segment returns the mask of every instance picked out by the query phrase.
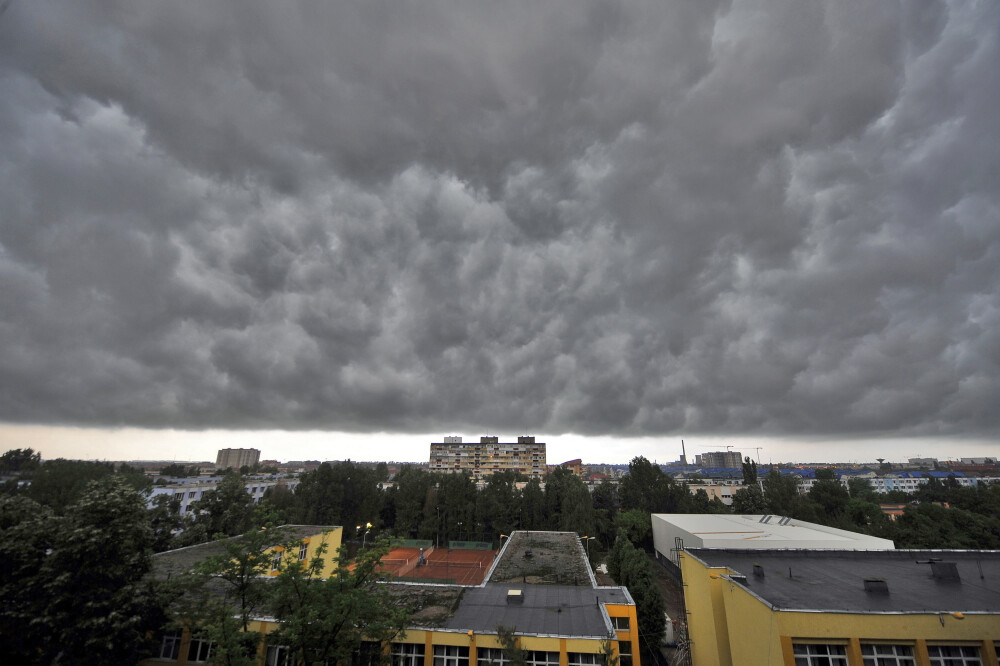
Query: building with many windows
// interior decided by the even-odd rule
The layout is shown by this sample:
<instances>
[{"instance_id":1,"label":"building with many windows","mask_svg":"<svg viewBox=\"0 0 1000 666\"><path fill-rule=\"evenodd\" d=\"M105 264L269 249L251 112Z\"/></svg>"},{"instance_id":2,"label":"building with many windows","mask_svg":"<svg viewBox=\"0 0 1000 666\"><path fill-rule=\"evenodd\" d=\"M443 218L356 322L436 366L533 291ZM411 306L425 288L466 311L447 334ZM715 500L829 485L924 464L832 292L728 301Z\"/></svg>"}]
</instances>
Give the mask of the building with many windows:
<instances>
[{"instance_id":1,"label":"building with many windows","mask_svg":"<svg viewBox=\"0 0 1000 666\"><path fill-rule=\"evenodd\" d=\"M519 436L516 442L500 442L498 436L481 437L479 443L463 442L461 436L447 436L442 443L431 443L429 469L433 472L468 472L477 480L507 470L519 472L535 478L543 478L546 472L546 444L535 440L534 436Z\"/></svg>"},{"instance_id":2,"label":"building with many windows","mask_svg":"<svg viewBox=\"0 0 1000 666\"><path fill-rule=\"evenodd\" d=\"M527 666L600 666L603 650L609 650L620 666L640 666L636 605L625 587L598 586L578 534L566 532L515 532L508 538L480 584L466 585L419 582L384 582L398 602L416 610L406 631L388 645L366 644L355 660L357 664L374 664L373 655L388 655L394 666L510 666L502 650L497 627L512 628L519 647L527 651ZM149 665L161 663L186 664L210 659L212 646L186 630L163 635L158 655L144 662ZM154 567L160 577L175 575L189 568L217 545L207 544L155 555ZM340 528L295 526L296 534L304 540L306 548L293 556L313 558L315 545L323 538L332 539L331 545L340 545ZM289 648L265 641L260 652L264 665L285 666ZM250 629L268 635L278 626L263 613L251 623Z\"/></svg>"},{"instance_id":3,"label":"building with many windows","mask_svg":"<svg viewBox=\"0 0 1000 666\"><path fill-rule=\"evenodd\" d=\"M231 448L227 448L218 450L216 468L221 469L239 469L244 466L252 467L258 463L260 459L260 450L251 448L241 448L237 449Z\"/></svg>"},{"instance_id":4,"label":"building with many windows","mask_svg":"<svg viewBox=\"0 0 1000 666\"><path fill-rule=\"evenodd\" d=\"M996 666L1000 632L1000 551L940 551L889 550L871 551L702 549L682 549L678 554L683 580L692 665L756 666Z\"/></svg>"},{"instance_id":5,"label":"building with many windows","mask_svg":"<svg viewBox=\"0 0 1000 666\"><path fill-rule=\"evenodd\" d=\"M724 451L708 452L696 455L695 465L714 468L740 468L743 462L739 451Z\"/></svg>"},{"instance_id":6,"label":"building with many windows","mask_svg":"<svg viewBox=\"0 0 1000 666\"><path fill-rule=\"evenodd\" d=\"M191 479L180 479L160 485L155 485L148 498L148 507L153 507L156 496L165 495L178 498L180 505L179 511L183 515L189 511L194 503L202 499L207 492L215 490L223 477L214 477ZM299 483L298 479L288 479L271 476L252 476L244 478L246 490L254 503L259 503L268 489L282 486L293 492Z\"/></svg>"}]
</instances>

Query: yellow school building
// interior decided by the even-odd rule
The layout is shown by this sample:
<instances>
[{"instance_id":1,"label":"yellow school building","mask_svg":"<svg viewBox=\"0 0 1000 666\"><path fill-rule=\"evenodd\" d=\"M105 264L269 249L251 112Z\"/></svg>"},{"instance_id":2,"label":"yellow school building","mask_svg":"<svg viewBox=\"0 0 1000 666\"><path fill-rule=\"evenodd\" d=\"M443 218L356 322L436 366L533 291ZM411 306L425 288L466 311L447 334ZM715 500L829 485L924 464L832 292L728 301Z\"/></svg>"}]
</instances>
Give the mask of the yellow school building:
<instances>
[{"instance_id":1,"label":"yellow school building","mask_svg":"<svg viewBox=\"0 0 1000 666\"><path fill-rule=\"evenodd\" d=\"M691 664L699 666L998 666L997 652L1000 641L1000 551L935 551L889 550L870 551L710 549L688 548L676 553L682 574Z\"/></svg>"},{"instance_id":2,"label":"yellow school building","mask_svg":"<svg viewBox=\"0 0 1000 666\"><path fill-rule=\"evenodd\" d=\"M600 666L603 648L610 647L620 666L640 666L636 605L625 587L598 585L578 534L566 532L516 532L508 537L481 585L459 585L428 582L385 582L392 593L408 606L418 608L405 632L389 645L369 647L391 657L392 666L505 666L509 663L501 651L496 628L513 628L518 646L527 651L527 666ZM196 638L187 629L163 635L158 654L142 663L149 665L210 663L212 645ZM297 526L298 534L305 544L305 558L323 538L340 547L340 532L328 528ZM265 640L259 653L262 666L291 666L286 646L270 644ZM158 555L161 573L166 566L177 572L192 563L196 554L184 549ZM268 635L279 626L264 616L254 620L251 629ZM302 556L295 548L292 554L281 549L281 557ZM331 547L328 558L337 550Z\"/></svg>"}]
</instances>

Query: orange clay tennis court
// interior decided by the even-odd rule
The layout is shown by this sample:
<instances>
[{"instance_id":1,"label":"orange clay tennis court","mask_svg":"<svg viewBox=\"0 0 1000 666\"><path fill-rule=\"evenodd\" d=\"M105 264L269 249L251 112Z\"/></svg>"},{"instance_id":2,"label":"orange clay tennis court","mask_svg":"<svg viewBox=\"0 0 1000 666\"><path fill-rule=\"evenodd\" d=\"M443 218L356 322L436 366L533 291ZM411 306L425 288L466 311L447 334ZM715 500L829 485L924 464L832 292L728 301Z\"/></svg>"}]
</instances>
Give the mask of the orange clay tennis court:
<instances>
[{"instance_id":1,"label":"orange clay tennis court","mask_svg":"<svg viewBox=\"0 0 1000 666\"><path fill-rule=\"evenodd\" d=\"M425 580L429 582L452 582L463 585L477 585L481 583L491 567L496 554L493 550L475 550L439 548L432 547L424 549L424 563L420 563L420 548L393 548L381 561L380 571L390 574L395 580Z\"/></svg>"}]
</instances>

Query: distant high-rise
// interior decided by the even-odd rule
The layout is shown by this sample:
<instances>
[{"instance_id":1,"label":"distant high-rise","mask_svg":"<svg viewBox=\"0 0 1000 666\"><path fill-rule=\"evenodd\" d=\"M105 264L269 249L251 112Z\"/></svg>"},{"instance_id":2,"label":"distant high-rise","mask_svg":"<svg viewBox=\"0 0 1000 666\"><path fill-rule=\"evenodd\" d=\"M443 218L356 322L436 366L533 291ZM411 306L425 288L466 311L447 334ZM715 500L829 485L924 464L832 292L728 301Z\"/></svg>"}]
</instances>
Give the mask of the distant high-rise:
<instances>
[{"instance_id":1,"label":"distant high-rise","mask_svg":"<svg viewBox=\"0 0 1000 666\"><path fill-rule=\"evenodd\" d=\"M220 469L238 469L244 466L252 467L258 463L260 459L260 450L251 448L245 449L241 448L237 449L228 448L219 450L217 456L216 467Z\"/></svg>"},{"instance_id":2,"label":"distant high-rise","mask_svg":"<svg viewBox=\"0 0 1000 666\"><path fill-rule=\"evenodd\" d=\"M468 471L477 480L497 472L509 470L520 472L532 477L541 479L546 471L546 443L536 443L534 436L522 436L517 438L517 442L500 443L498 437L481 437L479 443L463 443L460 436L447 436L442 443L432 443L430 447L430 456L429 467L431 471L442 472L457 472Z\"/></svg>"},{"instance_id":3,"label":"distant high-rise","mask_svg":"<svg viewBox=\"0 0 1000 666\"><path fill-rule=\"evenodd\" d=\"M718 451L696 455L696 465L704 467L733 468L740 467L743 463L740 452L736 451Z\"/></svg>"}]
</instances>

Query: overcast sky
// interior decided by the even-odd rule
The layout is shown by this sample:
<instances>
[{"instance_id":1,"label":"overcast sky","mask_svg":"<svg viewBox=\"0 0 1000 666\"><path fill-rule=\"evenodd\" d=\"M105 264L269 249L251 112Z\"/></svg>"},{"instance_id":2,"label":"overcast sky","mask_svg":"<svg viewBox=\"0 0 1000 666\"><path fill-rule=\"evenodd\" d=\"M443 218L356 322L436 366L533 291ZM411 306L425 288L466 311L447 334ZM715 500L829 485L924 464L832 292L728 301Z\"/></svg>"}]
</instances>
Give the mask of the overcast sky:
<instances>
[{"instance_id":1,"label":"overcast sky","mask_svg":"<svg viewBox=\"0 0 1000 666\"><path fill-rule=\"evenodd\" d=\"M453 433L538 434L553 441L584 441L626 461L641 442L703 441L736 437L798 442L801 460L854 450L859 442L903 440L911 453L997 451L1000 416L1000 2L557 1L167 2L148 0L3 0L0 10L0 434L10 446L42 445L58 432L87 436L122 428L154 438L177 432L208 443L208 432L268 432L335 433L329 455L310 455L291 438L264 457L348 457L366 432L419 443L420 460L430 439Z\"/></svg>"}]
</instances>

